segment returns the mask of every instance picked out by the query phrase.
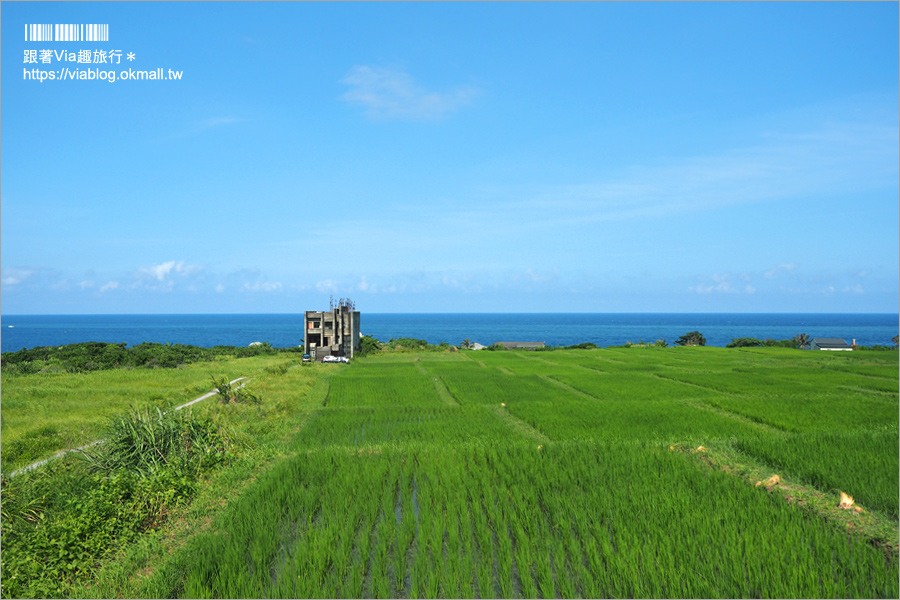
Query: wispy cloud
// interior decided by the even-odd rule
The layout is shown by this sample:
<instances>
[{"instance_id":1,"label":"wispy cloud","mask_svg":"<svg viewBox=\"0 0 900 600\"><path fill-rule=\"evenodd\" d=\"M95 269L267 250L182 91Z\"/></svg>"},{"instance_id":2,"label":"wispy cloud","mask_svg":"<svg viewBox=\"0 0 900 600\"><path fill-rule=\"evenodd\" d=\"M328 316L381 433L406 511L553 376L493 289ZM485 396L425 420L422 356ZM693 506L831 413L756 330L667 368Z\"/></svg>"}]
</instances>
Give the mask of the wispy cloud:
<instances>
[{"instance_id":1,"label":"wispy cloud","mask_svg":"<svg viewBox=\"0 0 900 600\"><path fill-rule=\"evenodd\" d=\"M330 279L328 279L317 282L315 288L321 293L334 293L338 292L339 288L339 284L335 281Z\"/></svg>"},{"instance_id":2,"label":"wispy cloud","mask_svg":"<svg viewBox=\"0 0 900 600\"><path fill-rule=\"evenodd\" d=\"M117 289L119 286L119 282L115 281L111 281L98 288L101 293L114 289Z\"/></svg>"},{"instance_id":3,"label":"wispy cloud","mask_svg":"<svg viewBox=\"0 0 900 600\"><path fill-rule=\"evenodd\" d=\"M171 260L162 263L141 267L134 273L134 282L129 286L133 289L146 289L160 291L172 291L175 287L177 282L196 281L203 271L202 266L186 264L184 260L179 261Z\"/></svg>"},{"instance_id":4,"label":"wispy cloud","mask_svg":"<svg viewBox=\"0 0 900 600\"><path fill-rule=\"evenodd\" d=\"M166 281L171 275L176 274L186 276L195 274L202 271L202 267L195 265L188 265L183 261L176 261L172 260L147 267L141 267L138 272L140 276L148 276L161 282Z\"/></svg>"},{"instance_id":5,"label":"wispy cloud","mask_svg":"<svg viewBox=\"0 0 900 600\"><path fill-rule=\"evenodd\" d=\"M843 194L895 188L898 175L897 127L867 126L833 121L809 126L805 132L779 135L768 133L723 152L635 164L593 179L586 176L584 181L541 184L508 184L459 192L456 198L442 199L439 204L418 197L407 203L383 208L377 213L343 221L340 229L321 232L319 241L336 247L348 246L360 239L396 241L404 250L452 245L459 247L475 246L491 239L498 243L542 236L547 230L582 229L604 223L639 223L766 202L808 202L811 197L831 198ZM790 275L792 265L784 264L774 268L770 277Z\"/></svg>"},{"instance_id":6,"label":"wispy cloud","mask_svg":"<svg viewBox=\"0 0 900 600\"><path fill-rule=\"evenodd\" d=\"M666 217L673 214L701 211L737 205L846 191L854 191L896 185L898 152L892 146L898 139L897 128L869 128L831 124L823 132L763 139L760 144L738 149L716 156L698 156L667 165L635 166L614 180L551 187L530 201L535 208L564 210L575 216L571 222L594 222Z\"/></svg>"},{"instance_id":7,"label":"wispy cloud","mask_svg":"<svg viewBox=\"0 0 900 600\"><path fill-rule=\"evenodd\" d=\"M197 135L209 131L225 128L249 120L245 118L232 115L220 115L195 120L185 123L177 130L167 135L172 138L182 138Z\"/></svg>"},{"instance_id":8,"label":"wispy cloud","mask_svg":"<svg viewBox=\"0 0 900 600\"><path fill-rule=\"evenodd\" d=\"M793 273L797 267L797 265L792 263L785 263L772 268L765 272L764 275L765 278L770 279L777 277L781 273Z\"/></svg>"},{"instance_id":9,"label":"wispy cloud","mask_svg":"<svg viewBox=\"0 0 900 600\"><path fill-rule=\"evenodd\" d=\"M246 283L241 287L241 291L258 292L272 292L279 291L283 288L281 282L261 281L256 281L251 283Z\"/></svg>"},{"instance_id":10,"label":"wispy cloud","mask_svg":"<svg viewBox=\"0 0 900 600\"><path fill-rule=\"evenodd\" d=\"M349 104L363 107L370 118L378 120L401 120L424 121L439 119L469 104L479 92L476 88L464 85L445 92L429 91L420 87L409 74L401 70L362 65L353 67L341 82L351 88L340 97Z\"/></svg>"},{"instance_id":11,"label":"wispy cloud","mask_svg":"<svg viewBox=\"0 0 900 600\"><path fill-rule=\"evenodd\" d=\"M704 283L689 287L689 291L700 294L721 293L740 293L742 289L733 287L730 281L730 276L727 274L716 274L711 277L712 283ZM753 287L748 285L743 291L748 291L747 288Z\"/></svg>"},{"instance_id":12,"label":"wispy cloud","mask_svg":"<svg viewBox=\"0 0 900 600\"><path fill-rule=\"evenodd\" d=\"M11 268L7 269L4 269L4 276L1 281L5 285L16 285L23 282L33 275L35 271L28 269L24 269Z\"/></svg>"},{"instance_id":13,"label":"wispy cloud","mask_svg":"<svg viewBox=\"0 0 900 600\"><path fill-rule=\"evenodd\" d=\"M243 121L243 119L233 116L222 116L220 117L214 117L203 120L199 122L196 128L199 131L220 127L231 125Z\"/></svg>"},{"instance_id":14,"label":"wispy cloud","mask_svg":"<svg viewBox=\"0 0 900 600\"><path fill-rule=\"evenodd\" d=\"M160 281L164 281L169 274L175 269L176 270L183 264L183 260L177 264L175 260L148 267L143 267L139 269L140 273L146 274Z\"/></svg>"}]
</instances>

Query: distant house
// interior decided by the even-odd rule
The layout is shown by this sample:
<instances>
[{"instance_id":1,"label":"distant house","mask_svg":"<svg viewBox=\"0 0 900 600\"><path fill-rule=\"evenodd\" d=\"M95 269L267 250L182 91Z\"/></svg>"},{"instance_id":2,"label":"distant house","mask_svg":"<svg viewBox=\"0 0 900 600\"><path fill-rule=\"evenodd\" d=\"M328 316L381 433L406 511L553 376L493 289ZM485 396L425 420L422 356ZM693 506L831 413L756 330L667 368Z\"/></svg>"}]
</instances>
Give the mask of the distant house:
<instances>
[{"instance_id":1,"label":"distant house","mask_svg":"<svg viewBox=\"0 0 900 600\"><path fill-rule=\"evenodd\" d=\"M508 349L520 349L533 350L537 348L544 348L546 342L524 342L506 341L496 342L496 343L504 346Z\"/></svg>"},{"instance_id":2,"label":"distant house","mask_svg":"<svg viewBox=\"0 0 900 600\"><path fill-rule=\"evenodd\" d=\"M837 338L815 338L810 341L810 349L815 350L842 351L850 351L854 348L843 339Z\"/></svg>"},{"instance_id":3,"label":"distant house","mask_svg":"<svg viewBox=\"0 0 900 600\"><path fill-rule=\"evenodd\" d=\"M342 299L336 308L332 306L329 311L305 311L304 316L304 351L315 360L327 356L335 356L352 358L355 351L360 350L360 312L355 310L351 301Z\"/></svg>"}]
</instances>

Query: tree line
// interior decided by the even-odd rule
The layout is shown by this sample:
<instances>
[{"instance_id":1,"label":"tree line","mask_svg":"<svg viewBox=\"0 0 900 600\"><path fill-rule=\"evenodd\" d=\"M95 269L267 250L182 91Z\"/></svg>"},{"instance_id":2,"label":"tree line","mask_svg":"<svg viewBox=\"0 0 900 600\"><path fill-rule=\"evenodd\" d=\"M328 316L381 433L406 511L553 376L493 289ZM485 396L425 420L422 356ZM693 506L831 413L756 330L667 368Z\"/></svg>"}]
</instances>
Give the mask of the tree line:
<instances>
[{"instance_id":1,"label":"tree line","mask_svg":"<svg viewBox=\"0 0 900 600\"><path fill-rule=\"evenodd\" d=\"M42 371L81 372L117 368L175 368L180 365L213 360L221 356L240 358L282 352L301 352L302 348L274 348L267 342L250 347L218 346L207 348L190 345L147 342L130 347L125 343L86 342L61 346L46 346L2 353L2 371L9 373L34 373Z\"/></svg>"}]
</instances>

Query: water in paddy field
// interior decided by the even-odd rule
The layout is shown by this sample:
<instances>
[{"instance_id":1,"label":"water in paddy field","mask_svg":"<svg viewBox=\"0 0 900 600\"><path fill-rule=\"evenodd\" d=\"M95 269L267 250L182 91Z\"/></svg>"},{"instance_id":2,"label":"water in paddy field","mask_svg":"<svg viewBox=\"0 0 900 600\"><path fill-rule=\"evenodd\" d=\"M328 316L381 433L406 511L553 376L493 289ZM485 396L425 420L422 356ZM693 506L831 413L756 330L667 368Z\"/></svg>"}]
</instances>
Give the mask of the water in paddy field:
<instances>
[{"instance_id":1,"label":"water in paddy field","mask_svg":"<svg viewBox=\"0 0 900 600\"><path fill-rule=\"evenodd\" d=\"M516 314L373 314L362 311L361 332L383 341L404 337L423 339L432 344L443 342L458 345L465 339L487 345L500 341L540 341L552 346L571 345L589 341L603 347L664 339L670 344L689 331L701 331L710 346L724 346L734 338L789 339L804 332L812 338L843 338L849 343L855 339L859 345L892 345L891 338L898 335L898 314L656 314L538 313ZM215 314L211 315L39 315L3 316L0 320L0 349L5 352L40 346L53 346L92 341L134 345L144 342L175 343L209 347L220 345L246 346L255 341L268 342L276 347L295 347L303 343L303 314Z\"/></svg>"}]
</instances>

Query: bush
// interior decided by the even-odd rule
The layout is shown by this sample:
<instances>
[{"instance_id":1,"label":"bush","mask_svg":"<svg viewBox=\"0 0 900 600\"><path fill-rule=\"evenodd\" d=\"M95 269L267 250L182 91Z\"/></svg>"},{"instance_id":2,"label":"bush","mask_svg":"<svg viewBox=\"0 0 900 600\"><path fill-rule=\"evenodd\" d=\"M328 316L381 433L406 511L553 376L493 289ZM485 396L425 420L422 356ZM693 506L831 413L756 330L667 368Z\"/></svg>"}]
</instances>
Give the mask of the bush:
<instances>
[{"instance_id":1,"label":"bush","mask_svg":"<svg viewBox=\"0 0 900 600\"><path fill-rule=\"evenodd\" d=\"M117 368L139 367L152 368L174 368L189 363L214 360L218 356L248 357L279 352L299 352L302 348L275 349L267 342L251 347L219 346L208 348L178 344L166 344L146 342L126 349L126 343L87 342L56 347L39 347L2 354L2 370L11 374L28 374L55 368L70 372L81 372Z\"/></svg>"},{"instance_id":2,"label":"bush","mask_svg":"<svg viewBox=\"0 0 900 600\"><path fill-rule=\"evenodd\" d=\"M200 474L225 459L225 442L211 421L196 419L189 413L176 412L165 414L158 410L133 411L110 421L105 442L79 454L83 460L61 459L43 468L2 480L2 597L68 597L71 593L71 583L88 578L101 561L143 532L157 528L166 521L171 510L194 495Z\"/></svg>"},{"instance_id":3,"label":"bush","mask_svg":"<svg viewBox=\"0 0 900 600\"><path fill-rule=\"evenodd\" d=\"M597 344L586 342L584 343L581 343L564 347L564 349L596 349L598 348Z\"/></svg>"},{"instance_id":4,"label":"bush","mask_svg":"<svg viewBox=\"0 0 900 600\"><path fill-rule=\"evenodd\" d=\"M360 337L360 347L356 353L361 356L365 356L372 353L377 352L381 350L381 345L379 341L373 337L365 335Z\"/></svg>"},{"instance_id":5,"label":"bush","mask_svg":"<svg viewBox=\"0 0 900 600\"><path fill-rule=\"evenodd\" d=\"M678 340L674 341L676 345L687 346L706 346L706 339L699 331L693 331L681 336Z\"/></svg>"},{"instance_id":6,"label":"bush","mask_svg":"<svg viewBox=\"0 0 900 600\"><path fill-rule=\"evenodd\" d=\"M755 338L737 338L725 346L728 348L755 347L777 347L794 348L798 347L798 338L782 340L776 340L769 338L762 340Z\"/></svg>"},{"instance_id":7,"label":"bush","mask_svg":"<svg viewBox=\"0 0 900 600\"><path fill-rule=\"evenodd\" d=\"M733 338L731 342L725 346L728 348L753 347L763 346L763 343L761 340L754 338L739 338L735 339Z\"/></svg>"},{"instance_id":8,"label":"bush","mask_svg":"<svg viewBox=\"0 0 900 600\"><path fill-rule=\"evenodd\" d=\"M92 472L109 473L119 471L127 471L146 476L156 470L166 467L181 473L195 473L211 467L225 458L225 445L211 421L193 418L190 412L175 411L165 413L157 409L132 410L128 413L111 419L107 429L107 438L102 444L80 452Z\"/></svg>"}]
</instances>

